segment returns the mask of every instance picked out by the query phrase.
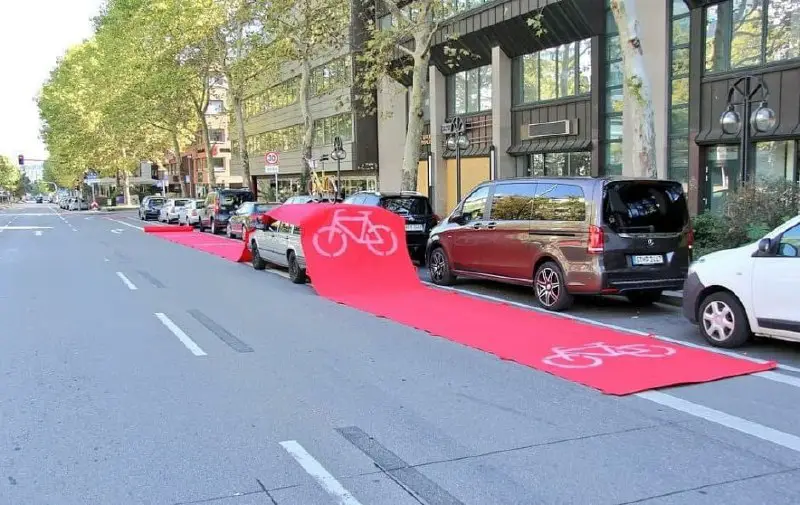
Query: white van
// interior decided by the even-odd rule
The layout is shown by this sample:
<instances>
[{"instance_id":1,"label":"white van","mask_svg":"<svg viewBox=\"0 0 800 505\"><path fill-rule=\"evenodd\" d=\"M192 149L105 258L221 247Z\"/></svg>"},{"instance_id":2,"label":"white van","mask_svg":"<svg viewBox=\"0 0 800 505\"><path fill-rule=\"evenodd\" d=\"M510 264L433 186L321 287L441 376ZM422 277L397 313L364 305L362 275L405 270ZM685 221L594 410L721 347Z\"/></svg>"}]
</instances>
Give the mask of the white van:
<instances>
[{"instance_id":1,"label":"white van","mask_svg":"<svg viewBox=\"0 0 800 505\"><path fill-rule=\"evenodd\" d=\"M800 342L800 304L797 299L800 292L800 214L769 233L759 241L734 249L720 251L706 255L690 265L683 289L683 313L689 320L698 325L702 335L711 345L728 348L738 347L747 342L753 335Z\"/></svg>"}]
</instances>

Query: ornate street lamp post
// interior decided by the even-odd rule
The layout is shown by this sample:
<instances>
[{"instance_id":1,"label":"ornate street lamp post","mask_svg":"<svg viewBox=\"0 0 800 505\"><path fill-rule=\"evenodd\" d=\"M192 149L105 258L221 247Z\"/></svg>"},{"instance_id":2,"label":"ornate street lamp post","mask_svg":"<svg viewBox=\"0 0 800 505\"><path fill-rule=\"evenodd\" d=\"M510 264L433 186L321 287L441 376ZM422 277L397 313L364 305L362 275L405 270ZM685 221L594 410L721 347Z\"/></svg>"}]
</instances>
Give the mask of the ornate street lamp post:
<instances>
[{"instance_id":1,"label":"ornate street lamp post","mask_svg":"<svg viewBox=\"0 0 800 505\"><path fill-rule=\"evenodd\" d=\"M333 150L330 155L332 159L336 160L337 164L336 193L334 200L335 201L340 198L343 198L341 182L341 161L346 158L346 153L343 147L342 138L339 136L334 137Z\"/></svg>"},{"instance_id":2,"label":"ornate street lamp post","mask_svg":"<svg viewBox=\"0 0 800 505\"><path fill-rule=\"evenodd\" d=\"M452 119L442 127L442 132L447 136L446 145L449 150L454 150L456 155L456 182L457 202L461 202L461 151L469 147L469 139L466 133L466 125L463 119L457 116Z\"/></svg>"},{"instance_id":3,"label":"ornate street lamp post","mask_svg":"<svg viewBox=\"0 0 800 505\"><path fill-rule=\"evenodd\" d=\"M769 91L761 76L746 75L736 80L728 91L727 107L720 117L720 127L725 134L734 135L740 133L740 154L741 181L745 182L749 176L749 153L751 146L751 126L757 133L763 133L771 130L775 127L777 120L775 112L768 106ZM752 111L752 106L755 101L759 103L756 109ZM742 107L742 115L737 111L737 107ZM741 119L745 119L746 123Z\"/></svg>"}]
</instances>

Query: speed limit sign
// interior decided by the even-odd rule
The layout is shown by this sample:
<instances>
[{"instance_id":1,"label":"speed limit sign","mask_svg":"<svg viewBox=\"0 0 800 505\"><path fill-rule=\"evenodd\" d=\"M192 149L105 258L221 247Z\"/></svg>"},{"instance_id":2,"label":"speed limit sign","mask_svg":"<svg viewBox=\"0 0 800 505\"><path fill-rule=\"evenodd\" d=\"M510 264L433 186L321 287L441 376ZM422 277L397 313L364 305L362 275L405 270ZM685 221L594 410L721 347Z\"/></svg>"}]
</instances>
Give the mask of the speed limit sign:
<instances>
[{"instance_id":1,"label":"speed limit sign","mask_svg":"<svg viewBox=\"0 0 800 505\"><path fill-rule=\"evenodd\" d=\"M276 152L267 152L265 155L265 165L278 165L279 163L279 154Z\"/></svg>"}]
</instances>

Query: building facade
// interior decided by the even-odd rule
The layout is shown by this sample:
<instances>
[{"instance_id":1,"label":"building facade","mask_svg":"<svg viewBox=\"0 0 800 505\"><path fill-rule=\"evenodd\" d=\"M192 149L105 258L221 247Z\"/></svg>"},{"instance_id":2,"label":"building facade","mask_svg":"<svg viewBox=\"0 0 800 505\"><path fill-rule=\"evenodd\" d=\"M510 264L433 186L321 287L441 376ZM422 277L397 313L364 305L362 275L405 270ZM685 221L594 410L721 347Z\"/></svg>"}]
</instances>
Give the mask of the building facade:
<instances>
[{"instance_id":1,"label":"building facade","mask_svg":"<svg viewBox=\"0 0 800 505\"><path fill-rule=\"evenodd\" d=\"M423 154L419 162L418 191L432 194L437 212L449 212L475 185L487 179L534 175L600 176L605 175L634 175L637 161L631 148L630 106L625 97L625 79L617 27L606 0L469 0L459 3L463 11L445 22L433 41ZM681 181L688 190L693 213L716 208L741 177L733 167L738 166L738 136L725 134L719 127L719 117L727 108L728 89L741 75L757 75L770 90L768 102L779 116L775 129L753 134L753 148L748 150L750 173L797 179L800 88L800 0L626 0L626 4L636 10L646 70L651 87L655 125L657 176ZM384 81L378 93L380 188L400 189L402 144L407 122L407 82ZM469 145L461 151L459 164L443 130L455 116L464 120ZM457 61L448 60L444 48L455 33L470 56ZM538 14L545 32L537 36L527 21ZM379 12L379 26L392 22Z\"/></svg>"}]
</instances>

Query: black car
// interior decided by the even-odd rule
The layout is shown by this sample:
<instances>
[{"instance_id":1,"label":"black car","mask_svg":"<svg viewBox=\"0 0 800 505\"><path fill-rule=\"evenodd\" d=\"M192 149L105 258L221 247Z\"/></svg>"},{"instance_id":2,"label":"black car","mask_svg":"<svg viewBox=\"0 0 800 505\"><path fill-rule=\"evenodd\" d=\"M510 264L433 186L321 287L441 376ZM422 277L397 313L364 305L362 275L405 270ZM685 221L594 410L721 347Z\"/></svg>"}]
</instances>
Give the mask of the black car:
<instances>
[{"instance_id":1,"label":"black car","mask_svg":"<svg viewBox=\"0 0 800 505\"><path fill-rule=\"evenodd\" d=\"M159 196L146 196L141 201L138 213L140 219L143 220L158 219L159 217L160 211L166 202L166 198Z\"/></svg>"},{"instance_id":2,"label":"black car","mask_svg":"<svg viewBox=\"0 0 800 505\"><path fill-rule=\"evenodd\" d=\"M35 201L40 204L41 203L43 203L43 199L42 195L37 195Z\"/></svg>"},{"instance_id":3,"label":"black car","mask_svg":"<svg viewBox=\"0 0 800 505\"><path fill-rule=\"evenodd\" d=\"M422 264L425 260L426 245L432 228L438 223L439 219L434 213L428 197L417 192L387 192L363 191L353 194L344 200L344 204L351 204L373 206L379 206L403 217L406 221L406 240L411 258L418 261Z\"/></svg>"},{"instance_id":4,"label":"black car","mask_svg":"<svg viewBox=\"0 0 800 505\"><path fill-rule=\"evenodd\" d=\"M246 202L254 202L256 199L254 193L246 189L220 189L211 192L206 196L205 205L200 214L199 225L199 230L204 232L207 228L213 234L224 232L227 228L228 223L231 217L240 206Z\"/></svg>"}]
</instances>

